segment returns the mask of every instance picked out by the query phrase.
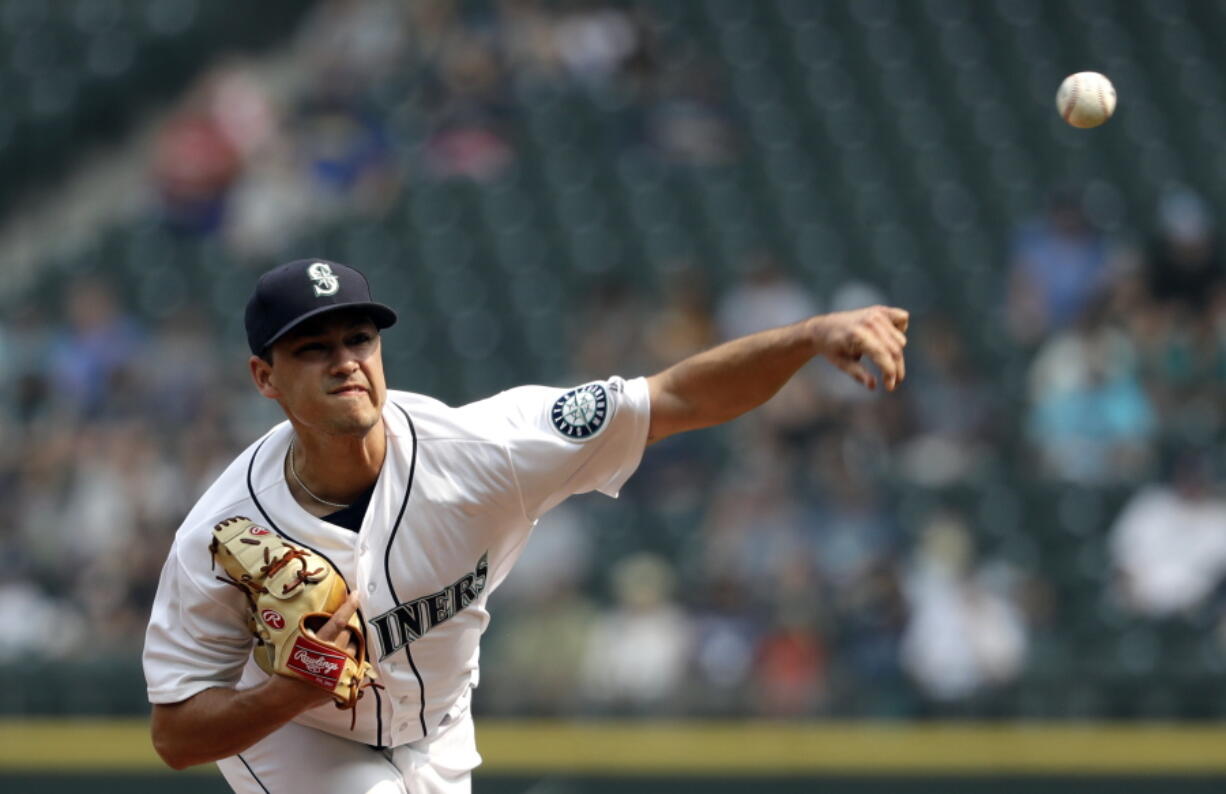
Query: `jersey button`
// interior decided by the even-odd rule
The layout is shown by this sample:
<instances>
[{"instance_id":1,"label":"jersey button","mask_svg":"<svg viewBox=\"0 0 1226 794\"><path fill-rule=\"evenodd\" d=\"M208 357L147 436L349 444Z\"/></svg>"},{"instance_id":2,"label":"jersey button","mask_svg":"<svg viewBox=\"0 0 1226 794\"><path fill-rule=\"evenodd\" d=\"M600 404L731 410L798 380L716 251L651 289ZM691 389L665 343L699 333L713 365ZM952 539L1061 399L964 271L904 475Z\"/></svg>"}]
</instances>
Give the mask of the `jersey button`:
<instances>
[{"instance_id":1,"label":"jersey button","mask_svg":"<svg viewBox=\"0 0 1226 794\"><path fill-rule=\"evenodd\" d=\"M367 589L369 593L373 593L376 591L377 587L376 583L372 582L368 584Z\"/></svg>"},{"instance_id":2,"label":"jersey button","mask_svg":"<svg viewBox=\"0 0 1226 794\"><path fill-rule=\"evenodd\" d=\"M368 546L366 542L361 542L359 549L362 554L366 554L368 550Z\"/></svg>"},{"instance_id":3,"label":"jersey button","mask_svg":"<svg viewBox=\"0 0 1226 794\"><path fill-rule=\"evenodd\" d=\"M399 731L404 732L406 732L408 728L408 723L406 722L402 723L399 727Z\"/></svg>"}]
</instances>

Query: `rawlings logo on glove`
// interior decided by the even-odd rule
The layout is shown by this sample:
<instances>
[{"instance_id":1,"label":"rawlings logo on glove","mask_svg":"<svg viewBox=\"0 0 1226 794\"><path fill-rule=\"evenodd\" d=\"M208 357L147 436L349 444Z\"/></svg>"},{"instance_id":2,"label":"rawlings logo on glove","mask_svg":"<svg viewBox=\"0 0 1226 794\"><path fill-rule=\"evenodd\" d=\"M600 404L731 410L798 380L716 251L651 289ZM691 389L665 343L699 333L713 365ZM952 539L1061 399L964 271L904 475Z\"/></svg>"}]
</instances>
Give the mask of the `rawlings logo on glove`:
<instances>
[{"instance_id":1,"label":"rawlings logo on glove","mask_svg":"<svg viewBox=\"0 0 1226 794\"><path fill-rule=\"evenodd\" d=\"M306 549L293 546L278 535L244 517L232 517L215 525L210 550L215 565L219 559L228 577L216 578L241 590L248 597L248 624L257 640L253 655L259 667L269 674L279 674L306 681L332 693L338 708L354 709L365 688L372 686L375 675L367 656L363 626L355 613L347 623L350 636L349 648L327 642L314 635L348 598L344 580L327 561Z\"/></svg>"},{"instance_id":2,"label":"rawlings logo on glove","mask_svg":"<svg viewBox=\"0 0 1226 794\"><path fill-rule=\"evenodd\" d=\"M339 678L346 660L345 656L315 644L308 645L309 641L306 637L299 637L295 644L289 667L313 679L326 688L331 688Z\"/></svg>"}]
</instances>

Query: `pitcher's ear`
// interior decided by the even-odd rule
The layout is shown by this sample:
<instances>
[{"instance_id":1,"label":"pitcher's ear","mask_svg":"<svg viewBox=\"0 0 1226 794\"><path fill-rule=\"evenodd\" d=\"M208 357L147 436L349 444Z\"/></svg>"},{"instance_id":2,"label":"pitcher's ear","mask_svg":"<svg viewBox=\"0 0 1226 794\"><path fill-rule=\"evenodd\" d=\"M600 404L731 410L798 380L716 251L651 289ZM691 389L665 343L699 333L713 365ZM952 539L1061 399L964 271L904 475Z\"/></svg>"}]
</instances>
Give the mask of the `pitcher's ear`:
<instances>
[{"instance_id":1,"label":"pitcher's ear","mask_svg":"<svg viewBox=\"0 0 1226 794\"><path fill-rule=\"evenodd\" d=\"M252 355L249 360L249 367L252 379L257 389L262 395L271 399L276 399L280 396L279 392L272 383L271 379L273 370L270 353L264 357Z\"/></svg>"}]
</instances>

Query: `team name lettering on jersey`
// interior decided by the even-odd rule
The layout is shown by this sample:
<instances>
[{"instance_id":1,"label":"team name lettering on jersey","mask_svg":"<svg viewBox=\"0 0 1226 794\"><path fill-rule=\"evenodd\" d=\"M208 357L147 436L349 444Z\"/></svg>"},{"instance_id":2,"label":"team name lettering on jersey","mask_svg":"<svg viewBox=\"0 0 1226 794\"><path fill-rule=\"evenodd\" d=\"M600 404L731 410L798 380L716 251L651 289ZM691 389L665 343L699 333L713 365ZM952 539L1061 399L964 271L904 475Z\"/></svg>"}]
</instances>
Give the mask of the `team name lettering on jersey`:
<instances>
[{"instance_id":1,"label":"team name lettering on jersey","mask_svg":"<svg viewBox=\"0 0 1226 794\"><path fill-rule=\"evenodd\" d=\"M378 657L380 661L422 636L436 626L448 620L478 598L486 586L488 571L488 552L477 562L474 572L467 574L450 586L435 593L401 604L369 621L375 627L381 651Z\"/></svg>"}]
</instances>

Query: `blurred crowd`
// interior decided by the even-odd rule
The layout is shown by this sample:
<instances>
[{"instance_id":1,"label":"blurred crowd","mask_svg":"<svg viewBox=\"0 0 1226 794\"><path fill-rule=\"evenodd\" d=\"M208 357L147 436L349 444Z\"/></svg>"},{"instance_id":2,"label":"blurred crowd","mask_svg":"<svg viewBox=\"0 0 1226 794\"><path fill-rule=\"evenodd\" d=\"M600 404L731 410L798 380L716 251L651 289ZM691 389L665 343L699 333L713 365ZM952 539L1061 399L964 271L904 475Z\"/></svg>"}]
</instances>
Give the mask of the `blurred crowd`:
<instances>
[{"instance_id":1,"label":"blurred crowd","mask_svg":"<svg viewBox=\"0 0 1226 794\"><path fill-rule=\"evenodd\" d=\"M296 35L294 69L259 80L243 62L222 63L204 77L159 135L151 171L165 225L185 236L220 236L233 257L246 260L276 253L312 224L344 214L376 215L415 180L494 180L515 163L517 146L509 123L518 103L538 89L562 87L603 96L611 105L612 133L624 137L626 146L647 146L665 163L714 164L731 157L736 145L710 62L690 46L662 56L650 18L640 9L622 4L579 2L555 6L530 0L513 0L471 7L444 0L410 3L376 1L323 3Z\"/></svg>"},{"instance_id":2,"label":"blurred crowd","mask_svg":"<svg viewBox=\"0 0 1226 794\"><path fill-rule=\"evenodd\" d=\"M1021 510L1035 486L1114 495L1098 526L1067 529L1090 554L1093 607L1105 622L1195 620L1226 660L1226 506L1220 491L1226 349L1226 292L1216 210L1187 187L1173 186L1152 206L1151 240L1109 234L1090 220L1080 189L1064 187L999 250L998 327L971 330L939 305L914 316L906 384L895 394L867 393L825 363L811 363L763 409L719 430L681 436L652 447L619 501L579 496L543 518L516 572L490 602L494 616L483 659L483 714L897 715L982 712L1024 682L1043 646L1068 631L1060 572L1039 549L1050 530ZM640 8L596 1L561 5L507 0L471 17L449 2L326 2L293 39L292 68L270 77L230 62L205 75L159 131L149 166L156 222L183 241L223 245L227 256L255 267L286 249L303 229L356 216L376 217L419 180L494 181L521 151L507 119L537 84L563 84L616 103L617 134L673 167L702 170L743 156L736 123L721 99L716 73L699 54L660 47L652 18ZM248 385L242 350L222 344L205 308L192 302L161 320L137 314L120 284L84 275L2 319L0 343L0 496L9 507L0 542L9 573L0 584L0 661L110 654L135 658L162 561L176 525L221 467L280 414ZM567 366L557 385L598 377L647 374L723 340L808 316L892 300L878 285L853 280L818 295L766 248L718 284L700 261L676 261L659 290L616 277L568 307ZM977 359L970 333L1001 334L1007 362ZM380 115L366 100L385 92L408 92L399 115ZM421 145L402 146L398 132L424 127ZM998 378L995 365L1022 368L1019 379Z\"/></svg>"}]
</instances>

